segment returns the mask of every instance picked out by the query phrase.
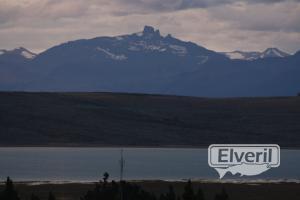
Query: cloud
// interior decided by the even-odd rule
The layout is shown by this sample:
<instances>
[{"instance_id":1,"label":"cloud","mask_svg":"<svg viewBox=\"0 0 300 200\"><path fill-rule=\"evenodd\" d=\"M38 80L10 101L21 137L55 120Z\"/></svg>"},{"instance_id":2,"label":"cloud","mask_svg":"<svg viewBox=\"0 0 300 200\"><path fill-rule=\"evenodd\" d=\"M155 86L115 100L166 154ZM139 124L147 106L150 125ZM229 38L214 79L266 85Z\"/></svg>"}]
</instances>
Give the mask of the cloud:
<instances>
[{"instance_id":1,"label":"cloud","mask_svg":"<svg viewBox=\"0 0 300 200\"><path fill-rule=\"evenodd\" d=\"M300 44L300 4L300 0L172 0L58 0L0 0L0 48L13 48L19 46L24 46L36 51L40 51L63 42L83 38L90 38L105 35L114 35L125 34L139 31L147 24L159 28L163 34L169 33L181 39L195 42L208 48L219 51L226 51L238 49L247 50L260 50L272 46L276 46L293 53L300 48Z\"/></svg>"},{"instance_id":2,"label":"cloud","mask_svg":"<svg viewBox=\"0 0 300 200\"><path fill-rule=\"evenodd\" d=\"M63 18L74 18L79 17L86 14L87 10L89 6L84 0L20 0L16 1L12 0L8 1L9 0L0 0L0 24L8 24L13 22L17 22L19 20L29 19L33 20L40 19L44 20L45 19L49 20L49 19L53 20Z\"/></svg>"},{"instance_id":3,"label":"cloud","mask_svg":"<svg viewBox=\"0 0 300 200\"><path fill-rule=\"evenodd\" d=\"M82 16L87 12L89 7L87 3L85 1L79 0L63 0L65 1L57 0L50 0L52 1L47 1L43 6L40 14L46 17L50 17L54 19L61 18L74 18Z\"/></svg>"},{"instance_id":4,"label":"cloud","mask_svg":"<svg viewBox=\"0 0 300 200\"><path fill-rule=\"evenodd\" d=\"M187 9L203 8L207 8L219 6L230 5L242 3L250 4L272 4L286 2L299 2L299 0L163 0L165 1L159 0L114 0L117 1L124 6L134 8L131 12L157 12L175 11Z\"/></svg>"},{"instance_id":5,"label":"cloud","mask_svg":"<svg viewBox=\"0 0 300 200\"><path fill-rule=\"evenodd\" d=\"M277 32L281 31L288 32L300 32L300 25L299 21L300 17L300 4L296 2L287 2L283 4L276 4L271 6L266 4L252 5L241 4L214 8L210 9L211 16L220 20L224 20L229 22L234 27L239 29L243 29L257 31L272 31Z\"/></svg>"}]
</instances>

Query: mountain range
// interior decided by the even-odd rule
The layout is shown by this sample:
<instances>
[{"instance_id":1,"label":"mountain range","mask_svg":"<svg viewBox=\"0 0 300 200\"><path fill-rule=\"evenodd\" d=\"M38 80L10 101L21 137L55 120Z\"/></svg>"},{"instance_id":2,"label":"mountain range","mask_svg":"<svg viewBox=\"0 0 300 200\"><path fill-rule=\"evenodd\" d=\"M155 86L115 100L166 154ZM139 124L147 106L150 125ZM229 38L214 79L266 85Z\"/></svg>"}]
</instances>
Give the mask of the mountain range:
<instances>
[{"instance_id":1,"label":"mountain range","mask_svg":"<svg viewBox=\"0 0 300 200\"><path fill-rule=\"evenodd\" d=\"M261 52L256 51L248 52L242 51L224 52L222 53L225 55L229 58L231 59L250 60L254 60L258 59L267 58L286 57L291 55L287 53L282 51L277 48L267 48L265 51Z\"/></svg>"},{"instance_id":2,"label":"mountain range","mask_svg":"<svg viewBox=\"0 0 300 200\"><path fill-rule=\"evenodd\" d=\"M0 49L0 90L5 91L103 91L114 92L167 94L193 96L220 97L253 96L273 96L296 95L300 90L300 52L290 55L276 48L270 48L263 52L244 52L240 51L230 52L216 52L205 48L194 43L180 40L170 35L162 36L159 31L150 26L145 26L142 32L112 37L101 37L71 41L52 47L39 54L35 54L24 48L20 48L10 51Z\"/></svg>"}]
</instances>

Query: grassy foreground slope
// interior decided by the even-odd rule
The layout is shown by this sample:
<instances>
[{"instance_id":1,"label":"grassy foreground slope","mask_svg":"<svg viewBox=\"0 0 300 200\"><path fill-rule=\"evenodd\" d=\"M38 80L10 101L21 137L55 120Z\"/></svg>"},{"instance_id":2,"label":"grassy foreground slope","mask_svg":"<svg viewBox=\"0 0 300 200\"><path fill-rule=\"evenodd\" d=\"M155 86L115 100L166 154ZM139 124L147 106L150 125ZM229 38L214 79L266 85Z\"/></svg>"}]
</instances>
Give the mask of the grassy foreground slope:
<instances>
[{"instance_id":1,"label":"grassy foreground slope","mask_svg":"<svg viewBox=\"0 0 300 200\"><path fill-rule=\"evenodd\" d=\"M200 187L203 191L206 200L213 200L216 193L222 192L222 188L225 188L228 194L230 200L279 200L289 199L290 200L299 199L300 193L300 183L256 183L252 184L244 183L239 184L233 183L221 183L199 182L195 181L193 184L195 192ZM15 186L22 199L30 199L32 193L33 193L42 199L47 199L50 191L52 191L58 200L71 200L78 199L86 194L87 190L91 190L95 187L95 183L87 183L83 184L77 183L55 184L30 184L26 183L16 183ZM168 192L168 188L171 184L174 188L176 195L181 196L183 192L186 182L145 181L135 182L134 183L140 186L145 190L152 193L157 196L162 193ZM4 186L0 185L0 190L2 190Z\"/></svg>"},{"instance_id":2,"label":"grassy foreground slope","mask_svg":"<svg viewBox=\"0 0 300 200\"><path fill-rule=\"evenodd\" d=\"M300 147L300 97L254 98L236 98L218 99L171 96L109 93L34 93L12 92L0 92L0 146L26 145L73 146L79 145L90 146L94 145L105 146L115 145L132 146L206 146L213 143L276 143L286 147Z\"/></svg>"}]
</instances>

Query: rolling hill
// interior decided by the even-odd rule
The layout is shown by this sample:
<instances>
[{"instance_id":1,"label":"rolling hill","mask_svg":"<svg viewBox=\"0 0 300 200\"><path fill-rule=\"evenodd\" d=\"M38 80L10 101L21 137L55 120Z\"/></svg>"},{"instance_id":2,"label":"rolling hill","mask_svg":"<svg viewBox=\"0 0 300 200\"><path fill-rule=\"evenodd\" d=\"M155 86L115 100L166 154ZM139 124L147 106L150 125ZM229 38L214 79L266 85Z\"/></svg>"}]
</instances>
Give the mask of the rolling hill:
<instances>
[{"instance_id":1,"label":"rolling hill","mask_svg":"<svg viewBox=\"0 0 300 200\"><path fill-rule=\"evenodd\" d=\"M246 98L204 98L173 96L115 93L35 93L13 92L0 92L0 146L9 146L23 145L32 146L36 145L43 146L149 146L153 147L162 146L174 146L205 147L214 143L274 143L279 144L283 147L300 147L300 97Z\"/></svg>"}]
</instances>

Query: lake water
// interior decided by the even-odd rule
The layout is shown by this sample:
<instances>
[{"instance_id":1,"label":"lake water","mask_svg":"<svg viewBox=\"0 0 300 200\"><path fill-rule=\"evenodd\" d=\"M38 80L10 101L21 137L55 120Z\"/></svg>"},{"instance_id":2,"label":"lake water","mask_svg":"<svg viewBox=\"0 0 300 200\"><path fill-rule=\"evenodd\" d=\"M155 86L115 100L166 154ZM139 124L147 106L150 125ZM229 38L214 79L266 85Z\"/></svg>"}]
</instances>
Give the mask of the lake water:
<instances>
[{"instance_id":1,"label":"lake water","mask_svg":"<svg viewBox=\"0 0 300 200\"><path fill-rule=\"evenodd\" d=\"M119 166L120 152L120 148L46 148L32 147L21 148L0 148L0 179L3 180L6 176L10 176L14 181L96 181L102 178L103 172L109 172L111 179L118 179L120 170ZM207 165L207 149L159 148L124 148L124 157L125 161L124 178L133 180L144 179L157 179L170 180L195 179L218 179L218 173ZM274 180L283 179L300 179L300 150L281 150L281 166L278 168L273 168L260 175L253 177L255 179L270 179ZM234 176L227 174L224 179L238 178L240 176Z\"/></svg>"}]
</instances>

